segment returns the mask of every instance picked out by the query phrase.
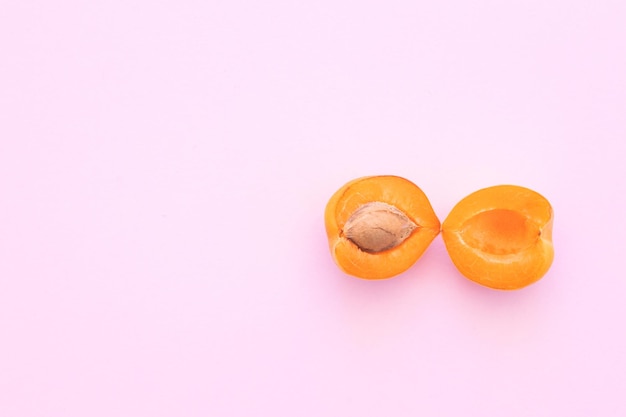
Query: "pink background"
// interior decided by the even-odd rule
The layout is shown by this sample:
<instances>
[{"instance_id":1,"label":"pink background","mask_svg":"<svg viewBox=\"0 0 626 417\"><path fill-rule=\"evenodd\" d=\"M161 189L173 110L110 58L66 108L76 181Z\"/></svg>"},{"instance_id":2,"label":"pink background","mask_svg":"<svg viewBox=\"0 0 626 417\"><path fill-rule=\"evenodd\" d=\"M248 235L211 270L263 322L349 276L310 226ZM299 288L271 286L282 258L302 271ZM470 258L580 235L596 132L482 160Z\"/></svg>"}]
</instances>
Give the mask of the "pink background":
<instances>
[{"instance_id":1,"label":"pink background","mask_svg":"<svg viewBox=\"0 0 626 417\"><path fill-rule=\"evenodd\" d=\"M2 416L517 416L626 416L626 277L624 272L626 223L626 2L616 1L131 1L4 1L0 15L0 410ZM456 273L439 236L416 266L400 277L377 283L344 276L328 256L322 215L327 200L336 189L353 177L396 173L422 186L442 220L463 196L485 186L512 182L543 193L554 204L556 259L546 278L519 292L497 292L473 284Z\"/></svg>"}]
</instances>

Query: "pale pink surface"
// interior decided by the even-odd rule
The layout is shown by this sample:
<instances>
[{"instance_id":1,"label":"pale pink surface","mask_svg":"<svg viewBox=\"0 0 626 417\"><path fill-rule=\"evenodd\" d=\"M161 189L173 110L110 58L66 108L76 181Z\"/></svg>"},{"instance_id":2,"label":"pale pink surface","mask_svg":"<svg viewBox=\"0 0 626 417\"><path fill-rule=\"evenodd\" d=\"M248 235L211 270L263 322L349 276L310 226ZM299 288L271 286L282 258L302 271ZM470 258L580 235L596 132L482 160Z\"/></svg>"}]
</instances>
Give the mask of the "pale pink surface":
<instances>
[{"instance_id":1,"label":"pale pink surface","mask_svg":"<svg viewBox=\"0 0 626 417\"><path fill-rule=\"evenodd\" d=\"M39 416L622 416L626 415L625 247L626 179L626 3L621 1L390 1L255 2L229 1L10 1L3 1L0 30L0 416ZM462 278L452 266L439 236L414 269L391 281L369 282L344 276L328 256L322 215L328 197L345 182L357 176L386 173L405 176L423 187L442 221L459 199L481 187L510 182L529 187L548 197L555 209L555 263L545 279L522 291L505 293L484 289Z\"/></svg>"}]
</instances>

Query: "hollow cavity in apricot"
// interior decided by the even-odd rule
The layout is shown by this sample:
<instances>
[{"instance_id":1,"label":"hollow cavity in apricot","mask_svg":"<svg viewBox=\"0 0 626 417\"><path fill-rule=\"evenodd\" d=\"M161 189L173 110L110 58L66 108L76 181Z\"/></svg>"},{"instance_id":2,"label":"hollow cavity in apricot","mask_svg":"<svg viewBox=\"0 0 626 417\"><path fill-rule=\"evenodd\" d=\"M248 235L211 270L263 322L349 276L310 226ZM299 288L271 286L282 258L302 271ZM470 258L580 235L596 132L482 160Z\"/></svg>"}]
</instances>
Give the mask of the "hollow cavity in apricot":
<instances>
[{"instance_id":1,"label":"hollow cavity in apricot","mask_svg":"<svg viewBox=\"0 0 626 417\"><path fill-rule=\"evenodd\" d=\"M512 185L501 185L487 188L474 192L459 202L444 221L442 227L442 236L451 259L459 271L468 278L487 287L499 289L519 289L537 281L544 276L552 264L554 253L552 239L553 210L548 200L536 192L526 188Z\"/></svg>"},{"instance_id":2,"label":"hollow cavity in apricot","mask_svg":"<svg viewBox=\"0 0 626 417\"><path fill-rule=\"evenodd\" d=\"M403 178L395 176L374 176L360 178L347 183L334 194L327 205L325 213L325 223L331 253L336 263L344 272L357 277L369 279L389 278L405 271L417 261L440 231L440 223L423 191L413 183Z\"/></svg>"}]
</instances>

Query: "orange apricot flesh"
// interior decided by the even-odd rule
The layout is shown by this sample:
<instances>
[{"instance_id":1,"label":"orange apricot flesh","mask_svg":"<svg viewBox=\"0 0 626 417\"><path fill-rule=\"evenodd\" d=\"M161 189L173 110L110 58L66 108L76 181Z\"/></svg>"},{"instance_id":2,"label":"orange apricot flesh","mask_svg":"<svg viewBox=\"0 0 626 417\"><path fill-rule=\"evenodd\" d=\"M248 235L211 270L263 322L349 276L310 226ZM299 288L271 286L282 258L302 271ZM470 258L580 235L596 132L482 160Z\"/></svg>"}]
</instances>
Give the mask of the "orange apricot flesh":
<instances>
[{"instance_id":1,"label":"orange apricot flesh","mask_svg":"<svg viewBox=\"0 0 626 417\"><path fill-rule=\"evenodd\" d=\"M535 282L544 276L552 264L554 253L552 238L553 210L548 200L536 192L523 187L511 185L500 185L479 190L462 199L452 210L442 225L442 236L448 252L454 264L463 275L473 281L491 288L507 290L519 289Z\"/></svg>"},{"instance_id":2,"label":"orange apricot flesh","mask_svg":"<svg viewBox=\"0 0 626 417\"><path fill-rule=\"evenodd\" d=\"M404 272L417 261L440 231L440 221L436 216L428 199L420 188L406 179L395 176L371 176L356 179L347 183L332 196L326 207L325 214L325 223L330 251L337 265L347 274L366 279L380 279L389 278Z\"/></svg>"}]
</instances>

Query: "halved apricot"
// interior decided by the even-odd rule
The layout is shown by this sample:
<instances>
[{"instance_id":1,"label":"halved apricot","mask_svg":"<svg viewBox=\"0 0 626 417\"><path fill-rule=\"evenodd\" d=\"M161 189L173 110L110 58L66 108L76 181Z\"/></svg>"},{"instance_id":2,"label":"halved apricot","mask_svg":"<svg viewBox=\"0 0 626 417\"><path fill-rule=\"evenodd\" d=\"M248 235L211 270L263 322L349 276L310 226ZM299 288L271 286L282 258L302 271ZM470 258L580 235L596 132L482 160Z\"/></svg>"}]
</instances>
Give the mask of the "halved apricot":
<instances>
[{"instance_id":1,"label":"halved apricot","mask_svg":"<svg viewBox=\"0 0 626 417\"><path fill-rule=\"evenodd\" d=\"M360 278L371 279L389 278L405 271L417 261L440 231L440 222L436 216L428 199L420 188L406 179L395 176L372 176L356 179L346 184L334 194L327 205L325 212L325 224L331 253L338 266L346 273Z\"/></svg>"},{"instance_id":2,"label":"halved apricot","mask_svg":"<svg viewBox=\"0 0 626 417\"><path fill-rule=\"evenodd\" d=\"M523 187L511 185L500 185L479 190L466 197L455 206L442 224L442 236L451 259L459 271L468 278L487 287L499 289L519 289L539 280L550 268L554 254L552 238L553 210L548 200L536 192Z\"/></svg>"}]
</instances>

